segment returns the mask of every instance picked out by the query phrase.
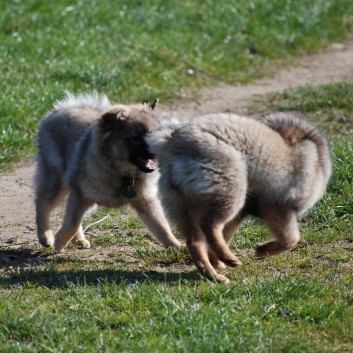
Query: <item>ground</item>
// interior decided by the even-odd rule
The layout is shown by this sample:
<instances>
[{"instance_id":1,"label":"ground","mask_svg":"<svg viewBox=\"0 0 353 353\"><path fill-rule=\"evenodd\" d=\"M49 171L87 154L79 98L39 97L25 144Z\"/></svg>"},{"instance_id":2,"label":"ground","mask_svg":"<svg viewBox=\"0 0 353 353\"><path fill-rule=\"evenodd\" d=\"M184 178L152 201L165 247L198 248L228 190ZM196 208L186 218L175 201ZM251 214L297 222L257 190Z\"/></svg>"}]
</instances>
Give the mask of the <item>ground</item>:
<instances>
[{"instance_id":1,"label":"ground","mask_svg":"<svg viewBox=\"0 0 353 353\"><path fill-rule=\"evenodd\" d=\"M246 114L251 102L259 95L307 84L321 84L353 79L353 41L345 44L334 44L324 52L317 54L303 56L295 62L291 66L278 72L271 78L264 78L244 86L229 86L222 83L215 88L208 88L201 91L196 99L191 98L183 101L170 101L161 105L161 115L168 117L192 117L203 113L220 112L232 112ZM0 174L0 262L19 264L23 261L28 261L32 250L34 250L33 257L36 257L35 250L39 248L36 236L32 183L34 168L34 162L30 161L10 174ZM113 247L96 247L84 251L84 257L91 260L108 259ZM11 253L11 249L27 249L22 257L19 251Z\"/></svg>"}]
</instances>

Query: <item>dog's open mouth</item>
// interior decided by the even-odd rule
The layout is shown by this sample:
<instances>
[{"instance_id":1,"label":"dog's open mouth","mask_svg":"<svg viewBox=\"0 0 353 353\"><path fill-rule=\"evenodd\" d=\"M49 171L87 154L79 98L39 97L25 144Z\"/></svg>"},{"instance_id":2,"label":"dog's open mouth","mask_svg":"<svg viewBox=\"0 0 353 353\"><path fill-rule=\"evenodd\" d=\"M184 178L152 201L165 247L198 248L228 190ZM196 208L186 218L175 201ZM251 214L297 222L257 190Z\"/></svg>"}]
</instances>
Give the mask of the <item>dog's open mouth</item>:
<instances>
[{"instance_id":1,"label":"dog's open mouth","mask_svg":"<svg viewBox=\"0 0 353 353\"><path fill-rule=\"evenodd\" d=\"M151 159L146 159L139 157L137 157L133 159L135 163L140 170L146 173L148 173L153 172L156 168L156 163Z\"/></svg>"}]
</instances>

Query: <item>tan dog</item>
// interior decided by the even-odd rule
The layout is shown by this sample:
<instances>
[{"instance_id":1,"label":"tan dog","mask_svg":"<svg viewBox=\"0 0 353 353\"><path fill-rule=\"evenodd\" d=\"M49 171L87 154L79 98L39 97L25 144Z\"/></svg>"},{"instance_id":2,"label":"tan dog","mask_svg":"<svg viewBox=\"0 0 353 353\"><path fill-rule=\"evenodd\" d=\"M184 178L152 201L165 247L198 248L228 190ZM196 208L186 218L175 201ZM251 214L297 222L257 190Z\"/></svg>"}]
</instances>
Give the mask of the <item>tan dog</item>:
<instances>
[{"instance_id":1,"label":"tan dog","mask_svg":"<svg viewBox=\"0 0 353 353\"><path fill-rule=\"evenodd\" d=\"M81 247L91 247L83 232L81 222L86 211L95 204L116 208L127 204L137 211L138 216L155 237L166 247L180 247L180 243L173 235L163 213L157 194L156 184L158 177L153 160L153 156L146 145L145 136L158 123L154 113L157 101L150 106L146 104L130 105L111 105L105 96L100 97L95 93L82 95L75 97L68 93L66 98L55 105L53 111L46 116L40 125L38 141L37 168L35 178L35 198L38 239L43 246L54 246L59 253L72 239ZM63 224L54 237L49 224L50 213L63 199L69 193Z\"/></svg>"},{"instance_id":2,"label":"tan dog","mask_svg":"<svg viewBox=\"0 0 353 353\"><path fill-rule=\"evenodd\" d=\"M172 123L162 125L147 138L151 151L156 154L161 174L159 183L163 203L167 212L187 241L187 246L197 267L202 274L227 284L230 279L216 272L217 267L226 265L235 266L241 264L240 260L233 254L228 245L235 230L244 218L249 215L261 218L270 229L275 239L258 246L256 250L256 257L263 257L294 248L300 237L297 219L317 202L323 195L331 174L331 164L329 148L323 136L308 122L293 115L276 114L268 116L261 121L231 114L213 114L194 119L187 123Z\"/></svg>"}]
</instances>

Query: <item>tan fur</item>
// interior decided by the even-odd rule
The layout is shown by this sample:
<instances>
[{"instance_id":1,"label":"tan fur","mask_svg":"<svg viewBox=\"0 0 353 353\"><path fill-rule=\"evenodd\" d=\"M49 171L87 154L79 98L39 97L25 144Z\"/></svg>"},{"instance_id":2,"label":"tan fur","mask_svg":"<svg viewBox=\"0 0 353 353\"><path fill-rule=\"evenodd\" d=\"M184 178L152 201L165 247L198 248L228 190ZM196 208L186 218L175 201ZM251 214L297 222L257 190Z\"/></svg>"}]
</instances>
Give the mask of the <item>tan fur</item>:
<instances>
[{"instance_id":1,"label":"tan fur","mask_svg":"<svg viewBox=\"0 0 353 353\"><path fill-rule=\"evenodd\" d=\"M173 235L163 213L157 194L157 186L158 172L151 172L151 154L145 141L145 136L158 123L153 111L156 105L151 106L144 104L111 106L107 98L92 94L81 95L76 97L68 93L66 98L54 106L54 110L41 121L38 139L37 170L35 176L35 197L37 229L39 242L44 246L54 246L59 253L72 239L81 247L91 247L83 232L81 222L86 211L95 204L113 208L129 205L136 210L139 217L156 238L166 247L171 246L180 247L180 243ZM68 195L65 214L62 226L53 237L49 222L51 212L64 198ZM123 194L132 189L137 194L130 199Z\"/></svg>"},{"instance_id":2,"label":"tan fur","mask_svg":"<svg viewBox=\"0 0 353 353\"><path fill-rule=\"evenodd\" d=\"M213 114L197 118L187 123L172 123L162 125L148 137L148 142L158 161L161 175L159 183L163 203L170 217L187 240L187 246L197 267L202 274L227 284L230 279L216 272L216 267L236 266L242 263L230 250L229 243L235 230L245 217L251 215L263 219L275 238L257 247L256 256L263 257L294 248L300 237L297 218L308 210L322 197L331 174L331 166L330 155L326 140L310 123L291 114L273 114L259 121L251 118L230 114Z\"/></svg>"}]
</instances>

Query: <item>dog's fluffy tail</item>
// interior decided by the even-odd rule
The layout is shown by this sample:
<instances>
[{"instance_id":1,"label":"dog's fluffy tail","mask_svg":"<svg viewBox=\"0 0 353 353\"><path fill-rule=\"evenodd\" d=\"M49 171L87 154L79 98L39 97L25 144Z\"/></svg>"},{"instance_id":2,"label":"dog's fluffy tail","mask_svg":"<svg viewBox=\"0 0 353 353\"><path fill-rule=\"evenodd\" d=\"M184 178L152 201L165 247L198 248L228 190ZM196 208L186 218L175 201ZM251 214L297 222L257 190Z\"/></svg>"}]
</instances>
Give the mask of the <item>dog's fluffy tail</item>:
<instances>
[{"instance_id":1,"label":"dog's fluffy tail","mask_svg":"<svg viewBox=\"0 0 353 353\"><path fill-rule=\"evenodd\" d=\"M56 101L54 108L55 111L58 111L62 109L66 109L79 106L87 106L91 107L95 109L104 111L109 109L112 106L107 96L103 94L101 95L96 91L84 93L77 95L73 95L70 91L65 91L65 97L61 100Z\"/></svg>"},{"instance_id":2,"label":"dog's fluffy tail","mask_svg":"<svg viewBox=\"0 0 353 353\"><path fill-rule=\"evenodd\" d=\"M158 157L159 153L163 150L176 129L188 123L185 121L180 121L176 119L164 121L159 124L156 129L153 130L147 137L147 142L149 146L150 151Z\"/></svg>"},{"instance_id":3,"label":"dog's fluffy tail","mask_svg":"<svg viewBox=\"0 0 353 353\"><path fill-rule=\"evenodd\" d=\"M293 113L273 113L262 118L263 123L269 127L273 130L277 131L282 137L289 145L294 145L304 139L309 139L316 143L322 144L325 140L316 127L304 119L298 116Z\"/></svg>"},{"instance_id":4,"label":"dog's fluffy tail","mask_svg":"<svg viewBox=\"0 0 353 353\"><path fill-rule=\"evenodd\" d=\"M316 127L306 120L292 113L275 113L264 117L262 120L263 123L273 130L277 131L286 142L289 145L294 147L302 142L306 140L312 141L315 145L317 150L320 166L325 176L325 179L328 180L331 173L331 160L330 153L327 141L325 138Z\"/></svg>"}]
</instances>

